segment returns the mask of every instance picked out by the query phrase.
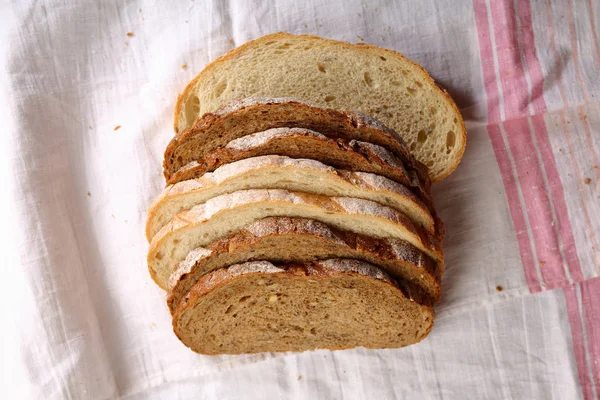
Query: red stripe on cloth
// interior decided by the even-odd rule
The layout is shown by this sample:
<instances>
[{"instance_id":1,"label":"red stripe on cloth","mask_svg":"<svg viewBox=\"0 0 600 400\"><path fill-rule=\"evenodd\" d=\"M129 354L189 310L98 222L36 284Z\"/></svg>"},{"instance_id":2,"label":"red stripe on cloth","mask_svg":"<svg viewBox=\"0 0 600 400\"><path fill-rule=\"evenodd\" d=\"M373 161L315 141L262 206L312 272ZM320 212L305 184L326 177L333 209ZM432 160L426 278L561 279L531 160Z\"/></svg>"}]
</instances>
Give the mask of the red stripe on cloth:
<instances>
[{"instance_id":1,"label":"red stripe on cloth","mask_svg":"<svg viewBox=\"0 0 600 400\"><path fill-rule=\"evenodd\" d=\"M536 54L531 7L529 0L520 0L518 5L524 57L532 86L532 101L535 114L532 118L532 122L535 131L539 149L543 162L554 206L565 257L571 277L574 282L579 282L583 280L583 275L577 252L573 233L567 210L563 186L561 181L556 162L543 116L538 114L546 112L547 106L543 96L544 79L540 63Z\"/></svg>"},{"instance_id":2,"label":"red stripe on cloth","mask_svg":"<svg viewBox=\"0 0 600 400\"><path fill-rule=\"evenodd\" d=\"M496 122L500 120L500 104L498 88L494 67L493 50L488 22L488 18L485 0L473 0L475 20L476 23L484 83L487 96L488 117L488 121Z\"/></svg>"},{"instance_id":3,"label":"red stripe on cloth","mask_svg":"<svg viewBox=\"0 0 600 400\"><path fill-rule=\"evenodd\" d=\"M519 1L518 7L520 19L522 46L523 44L525 62L527 66L532 87L531 98L535 114L546 112L547 108L543 95L544 84L543 73L536 52L533 28L531 7L529 1Z\"/></svg>"},{"instance_id":4,"label":"red stripe on cloth","mask_svg":"<svg viewBox=\"0 0 600 400\"><path fill-rule=\"evenodd\" d=\"M507 198L518 243L526 281L531 292L536 293L541 291L541 287L537 273L533 253L530 242L525 218L521 206L516 182L513 174L506 147L503 142L499 124L492 124L487 127L490 138L500 170L504 186L507 193Z\"/></svg>"},{"instance_id":5,"label":"red stripe on cloth","mask_svg":"<svg viewBox=\"0 0 600 400\"><path fill-rule=\"evenodd\" d=\"M586 353L586 346L581 319L575 285L572 286L564 289L567 312L571 329L573 348L576 363L578 371L579 382L582 388L583 394L585 400L594 400L592 384L587 366Z\"/></svg>"},{"instance_id":6,"label":"red stripe on cloth","mask_svg":"<svg viewBox=\"0 0 600 400\"><path fill-rule=\"evenodd\" d=\"M573 282L580 282L584 280L583 274L578 255L573 232L567 209L563 185L561 181L543 115L538 114L531 117L538 144L538 148L545 167L551 197L554 205L554 209L558 225L557 228L562 242L564 255Z\"/></svg>"},{"instance_id":7,"label":"red stripe on cloth","mask_svg":"<svg viewBox=\"0 0 600 400\"><path fill-rule=\"evenodd\" d=\"M497 123L500 119L500 99L494 64L493 49L487 9L485 0L473 0L474 12L477 30L484 83L487 96L488 121L493 122L487 128L490 139L501 174L514 227L524 270L524 275L530 291L534 293L541 291L541 286L537 272L533 252L530 241L525 217L520 202L517 184L503 139L500 127Z\"/></svg>"},{"instance_id":8,"label":"red stripe on cloth","mask_svg":"<svg viewBox=\"0 0 600 400\"><path fill-rule=\"evenodd\" d=\"M503 0L501 1L490 1L493 20L496 51L498 61L500 78L504 102L505 119L510 119L529 114L528 107L527 82L521 61L514 5L512 1Z\"/></svg>"},{"instance_id":9,"label":"red stripe on cloth","mask_svg":"<svg viewBox=\"0 0 600 400\"><path fill-rule=\"evenodd\" d=\"M510 120L504 123L505 130L522 190L523 197L540 267L542 277L547 290L559 287L568 281L563 266L563 260L560 252L558 239L554 224L551 204L544 183L543 173L538 161L527 117Z\"/></svg>"},{"instance_id":10,"label":"red stripe on cloth","mask_svg":"<svg viewBox=\"0 0 600 400\"><path fill-rule=\"evenodd\" d=\"M600 278L594 278L581 283L581 290L583 313L587 339L588 349L592 371L592 379L597 391L600 386L600 298Z\"/></svg>"}]
</instances>

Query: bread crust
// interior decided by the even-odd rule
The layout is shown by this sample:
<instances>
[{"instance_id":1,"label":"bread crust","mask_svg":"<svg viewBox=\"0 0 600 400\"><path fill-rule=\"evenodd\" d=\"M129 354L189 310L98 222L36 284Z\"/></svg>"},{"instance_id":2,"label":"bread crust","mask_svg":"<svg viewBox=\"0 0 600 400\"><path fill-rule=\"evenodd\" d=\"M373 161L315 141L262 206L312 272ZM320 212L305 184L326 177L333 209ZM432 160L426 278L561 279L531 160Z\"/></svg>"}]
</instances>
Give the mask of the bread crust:
<instances>
[{"instance_id":1,"label":"bread crust","mask_svg":"<svg viewBox=\"0 0 600 400\"><path fill-rule=\"evenodd\" d=\"M206 113L196 121L192 127L175 136L168 145L165 151L163 165L165 178L169 181L173 174L191 161L200 159L208 152L227 145L231 140L268 129L284 127L292 128L294 127L311 129L330 138L368 142L382 147L391 152L401 160L408 171L414 171L419 185L429 190L431 183L427 167L413 157L400 135L380 122L366 115L350 111L340 111L313 106L305 102L295 100L259 97L261 98L249 98L228 103L213 113ZM210 148L208 144L199 154L186 155L184 150L196 140L203 139L202 143L207 143L207 137L219 143ZM271 116L259 121L256 117L266 113L286 115L278 120ZM224 132L231 132L231 125L241 126L233 137L225 138ZM310 115L311 118L297 118L293 115Z\"/></svg>"},{"instance_id":2,"label":"bread crust","mask_svg":"<svg viewBox=\"0 0 600 400\"><path fill-rule=\"evenodd\" d=\"M231 264L230 260L250 261L255 259L255 250L264 243L271 255L268 259L262 255L266 261L287 259L288 255L283 253L283 249L268 247L279 241L285 246L286 241L310 240L319 244L308 249L302 254L303 261L308 261L308 256L319 259L326 257L333 253L371 263L394 277L419 285L418 280L427 282L429 289L423 288L434 301L438 301L441 294L441 266L431 258L408 243L397 239L381 239L336 229L318 221L301 218L269 217L252 223L237 232L226 237L215 240L205 247L193 250L184 261L178 264L170 278L167 304L172 313L190 288L197 280L219 266L226 267L223 263ZM400 276L398 271L404 267L421 278L415 280L410 276ZM210 265L208 264L220 259L227 260Z\"/></svg>"},{"instance_id":3,"label":"bread crust","mask_svg":"<svg viewBox=\"0 0 600 400\"><path fill-rule=\"evenodd\" d=\"M434 235L417 226L403 214L396 210L371 201L354 198L323 196L283 190L253 189L244 190L216 197L205 203L177 215L155 235L151 242L147 257L149 270L152 277L159 286L166 288L166 283L159 279L157 268L166 253L161 252L162 248L171 235L181 230L191 228L204 223L223 213L230 213L241 207L260 207L264 205L286 204L287 207L297 206L309 209L321 214L324 218L328 215L354 215L367 216L374 221L382 221L386 226L390 224L407 235L407 240L412 240L415 246L420 248L443 265L443 255L440 242Z\"/></svg>"},{"instance_id":4,"label":"bread crust","mask_svg":"<svg viewBox=\"0 0 600 400\"><path fill-rule=\"evenodd\" d=\"M411 219L419 219L421 225L441 239L443 238L444 230L442 222L436 217L432 217L430 209L415 195L406 187L392 180L380 175L366 172L355 172L334 168L312 159L298 159L277 155L266 155L232 162L218 168L213 172L209 172L198 178L183 181L170 185L157 197L149 208L146 229L146 236L149 242L162 226L157 226L156 220L163 211L164 206L170 202L187 195L213 189L251 173L257 173L261 171L280 169L292 171L301 170L324 179L328 179L352 186L364 192L372 192L387 193L399 201L411 206L413 214L418 214L418 218L412 214ZM327 190L321 190L315 185L314 192L328 195ZM254 187L257 188L283 188L274 186ZM303 191L312 192L308 188ZM170 220L173 216L169 216L166 220Z\"/></svg>"}]
</instances>

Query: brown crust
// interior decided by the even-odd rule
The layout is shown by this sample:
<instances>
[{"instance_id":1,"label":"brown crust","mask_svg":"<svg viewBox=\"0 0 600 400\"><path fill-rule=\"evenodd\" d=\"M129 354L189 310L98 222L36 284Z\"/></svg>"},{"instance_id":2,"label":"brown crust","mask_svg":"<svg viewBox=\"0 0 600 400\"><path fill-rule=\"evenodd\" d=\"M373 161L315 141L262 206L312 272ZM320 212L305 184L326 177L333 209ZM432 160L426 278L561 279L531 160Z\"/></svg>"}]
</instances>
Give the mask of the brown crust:
<instances>
[{"instance_id":1,"label":"brown crust","mask_svg":"<svg viewBox=\"0 0 600 400\"><path fill-rule=\"evenodd\" d=\"M306 158L315 159L331 166L338 168L352 169L354 171L369 172L384 176L410 188L412 192L426 204L430 210L434 209L432 200L429 193L429 188L423 187L415 177L411 178L408 172L402 165L402 161L397 159L392 163L382 158L368 143L338 139L314 137L306 134L303 129L290 128L293 136L274 137L264 144L245 150L241 150L224 147L214 150L198 160L194 160L193 165L189 165L177 171L168 179L167 184L171 184L199 177L207 172L211 172L223 165L243 159L265 155L270 155L274 153L273 147L276 147L277 154L294 158ZM318 148L326 153L336 155L330 159L324 160L311 154L313 148ZM337 164L334 160L345 160L355 165L345 165Z\"/></svg>"},{"instance_id":2,"label":"brown crust","mask_svg":"<svg viewBox=\"0 0 600 400\"><path fill-rule=\"evenodd\" d=\"M174 131L178 135L178 123L182 108L183 100L185 96L195 85L206 74L211 70L218 67L220 63L225 63L251 48L260 44L264 41L284 39L294 37L325 42L345 48L353 50L358 49L369 51L384 52L396 57L404 60L420 71L423 79L431 84L434 90L438 90L440 94L454 110L460 121L460 132L458 132L462 139L463 146L459 149L455 159L455 163L443 174L432 178L432 182L436 183L444 179L452 173L459 165L465 151L467 138L465 124L459 109L454 101L447 91L438 84L421 65L405 57L404 55L397 51L368 44L362 43L353 44L320 37L313 35L295 35L285 32L272 33L250 41L228 52L210 63L189 83L178 97L175 107L174 114Z\"/></svg>"},{"instance_id":3,"label":"brown crust","mask_svg":"<svg viewBox=\"0 0 600 400\"><path fill-rule=\"evenodd\" d=\"M171 277L173 281L167 299L168 308L173 312L185 293L187 288L194 284L198 270L205 268L210 256L213 260L220 257L227 257L235 253L242 253L247 252L247 258L239 258L244 261L256 260L251 252L263 241L276 237L283 240L289 235L296 240L301 237L305 237L317 240L321 243L327 242L327 247L338 253L345 250L348 257L364 260L373 264L398 278L390 269L388 263L398 263L414 266L415 272L423 275L433 289L429 294L435 301L439 300L441 293L441 266L428 256L404 241L389 239L380 239L337 229L317 221L300 218L276 217L270 217L255 222L237 232L226 237L215 240L208 245L191 264L181 263ZM204 271L205 274L211 271Z\"/></svg>"},{"instance_id":4,"label":"brown crust","mask_svg":"<svg viewBox=\"0 0 600 400\"><path fill-rule=\"evenodd\" d=\"M286 274L292 278L302 278L309 277L327 279L341 274L356 275L366 278L377 279L381 282L391 286L400 291L405 298L426 308L433 316L433 309L434 301L419 287L406 282L398 281L392 281L376 278L357 272L333 270L326 267L320 262L308 262L310 263L277 265L283 272L251 272L240 274L231 274L228 268L222 268L212 272L202 277L192 288L185 297L178 305L173 314L173 327L176 335L180 337L177 333L177 320L186 309L194 306L198 299L217 287L221 285L226 285L230 280L251 274Z\"/></svg>"},{"instance_id":5,"label":"brown crust","mask_svg":"<svg viewBox=\"0 0 600 400\"><path fill-rule=\"evenodd\" d=\"M258 123L256 117L266 112L285 110L287 117L278 121L272 118L264 119L259 122L265 125L257 129L248 128L230 139L241 137L253 133L273 128L286 127L294 127L312 129L328 137L352 140L367 141L385 148L403 161L407 170L415 172L419 182L428 191L431 183L427 167L415 159L408 150L402 138L396 132L377 121L365 115L349 111L344 112L331 109L325 109L309 105L300 101L289 101L281 102L273 99L270 101L266 100L259 104L242 107L232 112L221 114L218 109L215 113L208 113L199 118L192 127L180 133L171 140L165 151L163 164L165 177L168 181L175 172L190 162L201 158L207 153L215 149L207 149L204 153L184 158L180 151L188 142L201 136L213 137L219 132L231 130L231 125L240 126L245 126L249 124L241 122L245 119ZM313 116L314 120L302 119L293 119L293 112L300 109ZM219 147L225 146L229 140L225 140ZM223 108L230 108L229 104Z\"/></svg>"},{"instance_id":6,"label":"brown crust","mask_svg":"<svg viewBox=\"0 0 600 400\"><path fill-rule=\"evenodd\" d=\"M365 191L388 192L399 198L403 198L414 204L415 212L419 217L415 219L428 230L435 233L437 238L442 240L444 232L443 222L434 218L426 205L405 186L377 174L356 172L333 168L313 159L294 159L278 155L270 155L253 158L249 158L242 161L231 163L199 178L184 181L169 186L154 200L149 209L146 227L146 236L149 242L161 226L155 229L154 221L162 211L161 206L173 199L186 193L200 192L204 190L210 190L226 182L230 179L235 179L244 174L265 168L300 168L313 171L320 176L329 175ZM278 186L258 186L255 188L275 188ZM387 204L401 211L398 207ZM304 190L311 193L311 190ZM236 171L234 175L231 171ZM171 219L173 215L166 219ZM372 201L378 201L371 198Z\"/></svg>"},{"instance_id":7,"label":"brown crust","mask_svg":"<svg viewBox=\"0 0 600 400\"><path fill-rule=\"evenodd\" d=\"M162 257L157 257L161 252L164 242L173 234L177 235L181 229L186 229L203 224L214 216L233 212L232 209L246 207L250 204L255 204L250 207L258 207L268 203L274 206L278 204L290 206L310 207L322 215L337 214L346 216L357 215L366 216L374 221L381 221L386 225L391 224L411 238L406 241L414 241L413 245L437 260L443 265L444 258L440 241L432 234L419 225L415 225L411 220L399 211L372 201L354 198L334 197L275 189L250 189L216 197L203 204L194 207L177 215L154 236L150 245L147 258L150 274L157 284L164 288L156 274L156 264L165 263ZM169 267L175 268L175 263Z\"/></svg>"}]
</instances>

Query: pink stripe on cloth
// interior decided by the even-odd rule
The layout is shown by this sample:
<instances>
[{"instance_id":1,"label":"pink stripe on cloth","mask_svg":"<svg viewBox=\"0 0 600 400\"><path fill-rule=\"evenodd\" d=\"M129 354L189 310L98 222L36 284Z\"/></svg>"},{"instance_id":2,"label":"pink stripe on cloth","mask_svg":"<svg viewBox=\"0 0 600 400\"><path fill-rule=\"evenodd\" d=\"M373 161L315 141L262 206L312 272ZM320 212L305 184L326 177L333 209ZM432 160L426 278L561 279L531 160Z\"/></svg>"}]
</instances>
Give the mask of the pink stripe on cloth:
<instances>
[{"instance_id":1,"label":"pink stripe on cloth","mask_svg":"<svg viewBox=\"0 0 600 400\"><path fill-rule=\"evenodd\" d=\"M558 238L554 226L554 219L552 213L552 207L544 183L543 173L539 164L527 117L510 120L504 123L505 130L513 157L526 208L542 276L546 289L552 289L565 284L568 280L565 274L562 256L560 252Z\"/></svg>"},{"instance_id":2,"label":"pink stripe on cloth","mask_svg":"<svg viewBox=\"0 0 600 400\"><path fill-rule=\"evenodd\" d=\"M544 81L542 69L536 54L535 42L533 28L531 6L529 1L525 0L520 0L518 5L520 26L521 26L521 38L524 54L525 62L527 66L532 87L531 98L535 114L546 112L547 108L543 95Z\"/></svg>"},{"instance_id":3,"label":"pink stripe on cloth","mask_svg":"<svg viewBox=\"0 0 600 400\"><path fill-rule=\"evenodd\" d=\"M586 344L583 325L577 297L576 284L564 289L564 293L568 317L571 329L571 333L575 360L577 366L579 382L582 388L583 394L585 400L594 400L594 392L588 368Z\"/></svg>"},{"instance_id":4,"label":"pink stripe on cloth","mask_svg":"<svg viewBox=\"0 0 600 400\"><path fill-rule=\"evenodd\" d=\"M520 203L517 184L514 177L507 150L502 139L502 135L499 124L492 124L487 127L489 136L491 141L500 170L504 186L507 193L507 198L518 243L526 281L531 293L536 293L542 290L535 265L535 261L528 233L526 221Z\"/></svg>"},{"instance_id":5,"label":"pink stripe on cloth","mask_svg":"<svg viewBox=\"0 0 600 400\"><path fill-rule=\"evenodd\" d=\"M505 119L507 120L529 114L528 103L527 82L525 78L525 73L521 62L521 58L519 49L518 32L516 21L514 5L513 1L490 1L492 13L497 56L504 103Z\"/></svg>"},{"instance_id":6,"label":"pink stripe on cloth","mask_svg":"<svg viewBox=\"0 0 600 400\"><path fill-rule=\"evenodd\" d=\"M558 224L558 233L562 242L565 261L569 269L572 281L579 282L583 280L583 275L577 252L573 233L567 210L563 186L560 177L545 123L542 114L548 109L543 94L544 78L539 60L536 55L531 8L529 0L519 0L518 5L522 44L524 57L532 86L531 98L535 114L531 119L543 165L548 181L549 190Z\"/></svg>"},{"instance_id":7,"label":"pink stripe on cloth","mask_svg":"<svg viewBox=\"0 0 600 400\"><path fill-rule=\"evenodd\" d=\"M494 64L493 48L488 14L485 0L473 0L474 12L477 29L484 83L487 95L488 121L492 122L487 128L491 142L500 170L518 243L526 281L531 292L535 293L541 291L541 286L535 265L534 257L528 233L526 220L520 203L517 184L503 139L500 127L497 123L501 119L499 89Z\"/></svg>"},{"instance_id":8,"label":"pink stripe on cloth","mask_svg":"<svg viewBox=\"0 0 600 400\"><path fill-rule=\"evenodd\" d=\"M600 278L594 278L581 283L581 291L584 321L586 329L587 342L593 381L597 391L600 386L600 297Z\"/></svg>"},{"instance_id":9,"label":"pink stripe on cloth","mask_svg":"<svg viewBox=\"0 0 600 400\"><path fill-rule=\"evenodd\" d=\"M500 120L500 104L498 88L494 67L493 50L490 31L488 24L488 18L485 0L473 0L475 20L477 28L478 39L480 51L480 55L482 66L484 83L487 96L488 117L488 121L492 121L496 122Z\"/></svg>"},{"instance_id":10,"label":"pink stripe on cloth","mask_svg":"<svg viewBox=\"0 0 600 400\"><path fill-rule=\"evenodd\" d=\"M563 186L553 152L543 115L538 114L531 117L532 124L536 135L536 139L541 157L544 163L550 193L553 203L558 226L556 227L559 233L562 243L565 261L568 266L572 282L580 282L584 279L576 247L575 240L568 213Z\"/></svg>"}]
</instances>

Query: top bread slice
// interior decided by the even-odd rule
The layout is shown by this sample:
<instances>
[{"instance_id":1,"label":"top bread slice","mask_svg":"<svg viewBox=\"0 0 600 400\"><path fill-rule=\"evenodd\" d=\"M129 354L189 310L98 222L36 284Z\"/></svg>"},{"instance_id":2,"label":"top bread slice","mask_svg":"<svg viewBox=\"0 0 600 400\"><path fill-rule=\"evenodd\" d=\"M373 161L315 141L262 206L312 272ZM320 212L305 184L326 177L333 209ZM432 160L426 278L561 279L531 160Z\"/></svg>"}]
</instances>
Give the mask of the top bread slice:
<instances>
[{"instance_id":1,"label":"top bread slice","mask_svg":"<svg viewBox=\"0 0 600 400\"><path fill-rule=\"evenodd\" d=\"M185 89L179 97L175 110L175 131L179 133L192 126L199 116L216 110L225 103L251 96L280 97L294 97L318 106L341 110L355 110L374 117L400 133L417 159L428 166L434 183L443 179L458 166L464 152L466 141L466 130L459 110L449 95L439 87L422 67L395 51L364 44L355 45L308 35L298 36L286 33L276 33L259 38L234 49L207 66Z\"/></svg>"},{"instance_id":2,"label":"top bread slice","mask_svg":"<svg viewBox=\"0 0 600 400\"><path fill-rule=\"evenodd\" d=\"M398 134L371 117L354 112L344 112L321 108L297 101L283 98L276 99L268 98L247 98L230 103L213 113L205 114L197 120L193 127L180 133L171 140L166 149L163 162L165 178L169 181L176 172L191 162L199 160L209 153L226 145L236 139L274 128L303 128L311 130L330 138L367 142L385 148L401 160L405 169L415 175L417 181L415 185L421 186L428 190L431 182L428 175L427 167L415 160ZM303 158L314 158L305 154Z\"/></svg>"}]
</instances>

